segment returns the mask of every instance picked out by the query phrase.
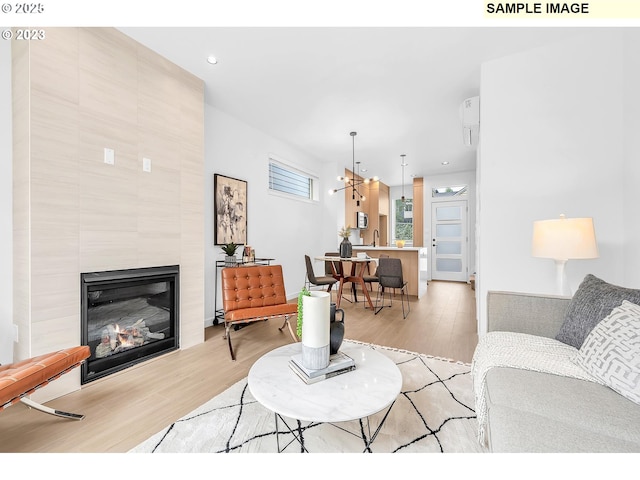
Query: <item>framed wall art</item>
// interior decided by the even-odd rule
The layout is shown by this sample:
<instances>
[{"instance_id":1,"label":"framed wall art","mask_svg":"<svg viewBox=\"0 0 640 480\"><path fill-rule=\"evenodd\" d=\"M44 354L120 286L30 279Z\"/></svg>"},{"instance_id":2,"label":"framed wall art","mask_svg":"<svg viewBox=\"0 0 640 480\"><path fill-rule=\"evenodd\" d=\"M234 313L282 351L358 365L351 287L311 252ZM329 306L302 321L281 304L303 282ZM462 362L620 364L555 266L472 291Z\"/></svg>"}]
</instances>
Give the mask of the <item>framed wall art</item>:
<instances>
[{"instance_id":1,"label":"framed wall art","mask_svg":"<svg viewBox=\"0 0 640 480\"><path fill-rule=\"evenodd\" d=\"M233 243L243 245L247 243L247 181L236 179L218 174L214 174L214 196L215 228L214 241L215 245L221 245L234 242Z\"/></svg>"}]
</instances>

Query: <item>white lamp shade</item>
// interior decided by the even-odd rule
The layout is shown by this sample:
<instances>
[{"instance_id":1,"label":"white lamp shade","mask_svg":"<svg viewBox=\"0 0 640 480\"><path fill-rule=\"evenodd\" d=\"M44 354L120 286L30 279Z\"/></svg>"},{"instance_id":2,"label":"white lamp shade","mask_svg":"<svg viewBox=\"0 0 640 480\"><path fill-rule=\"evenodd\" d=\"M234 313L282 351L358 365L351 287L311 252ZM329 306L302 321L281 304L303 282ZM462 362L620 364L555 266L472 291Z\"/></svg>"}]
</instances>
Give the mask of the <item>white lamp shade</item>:
<instances>
[{"instance_id":1,"label":"white lamp shade","mask_svg":"<svg viewBox=\"0 0 640 480\"><path fill-rule=\"evenodd\" d=\"M599 256L597 247L593 222L593 218L565 218L561 215L561 218L534 222L533 230L532 251L532 256L559 260L596 258Z\"/></svg>"}]
</instances>

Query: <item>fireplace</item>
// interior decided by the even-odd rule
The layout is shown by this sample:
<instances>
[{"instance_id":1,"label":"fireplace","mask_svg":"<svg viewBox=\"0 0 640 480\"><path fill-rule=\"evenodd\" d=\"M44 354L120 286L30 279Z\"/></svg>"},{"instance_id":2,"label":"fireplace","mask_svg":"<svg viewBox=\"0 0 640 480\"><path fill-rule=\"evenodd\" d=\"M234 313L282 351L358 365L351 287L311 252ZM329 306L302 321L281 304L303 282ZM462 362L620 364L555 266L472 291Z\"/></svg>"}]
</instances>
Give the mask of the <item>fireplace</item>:
<instances>
[{"instance_id":1,"label":"fireplace","mask_svg":"<svg viewBox=\"0 0 640 480\"><path fill-rule=\"evenodd\" d=\"M81 343L90 347L91 355L82 366L81 383L84 384L132 366L138 363L177 349L179 345L179 265L85 273L81 273Z\"/></svg>"}]
</instances>

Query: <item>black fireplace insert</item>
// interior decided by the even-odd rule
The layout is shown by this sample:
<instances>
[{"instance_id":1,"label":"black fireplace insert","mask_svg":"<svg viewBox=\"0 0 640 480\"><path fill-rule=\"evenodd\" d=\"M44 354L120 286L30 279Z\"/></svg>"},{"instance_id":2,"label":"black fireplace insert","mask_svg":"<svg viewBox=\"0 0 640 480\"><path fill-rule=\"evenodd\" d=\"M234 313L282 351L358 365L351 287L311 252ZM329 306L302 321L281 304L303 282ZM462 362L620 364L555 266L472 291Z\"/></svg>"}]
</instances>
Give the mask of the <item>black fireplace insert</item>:
<instances>
[{"instance_id":1,"label":"black fireplace insert","mask_svg":"<svg viewBox=\"0 0 640 480\"><path fill-rule=\"evenodd\" d=\"M143 361L177 349L179 345L179 265L95 272L81 274L81 343L90 347L91 355L82 366L81 383L84 384L132 366Z\"/></svg>"}]
</instances>

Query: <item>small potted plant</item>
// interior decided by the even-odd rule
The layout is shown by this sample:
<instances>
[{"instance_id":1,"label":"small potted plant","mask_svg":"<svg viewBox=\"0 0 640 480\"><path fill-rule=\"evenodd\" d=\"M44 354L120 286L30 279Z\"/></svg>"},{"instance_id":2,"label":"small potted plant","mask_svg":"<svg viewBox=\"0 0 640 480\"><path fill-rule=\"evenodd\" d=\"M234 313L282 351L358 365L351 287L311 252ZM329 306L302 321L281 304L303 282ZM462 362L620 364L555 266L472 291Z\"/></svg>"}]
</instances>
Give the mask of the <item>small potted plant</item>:
<instances>
[{"instance_id":1,"label":"small potted plant","mask_svg":"<svg viewBox=\"0 0 640 480\"><path fill-rule=\"evenodd\" d=\"M351 227L348 225L343 227L339 232L339 236L343 238L342 242L339 246L340 258L350 258L352 255L352 245L349 239L351 232Z\"/></svg>"},{"instance_id":2,"label":"small potted plant","mask_svg":"<svg viewBox=\"0 0 640 480\"><path fill-rule=\"evenodd\" d=\"M225 266L234 266L237 264L237 260L235 254L240 245L231 242L231 243L224 244L221 248L224 253L226 254L225 259Z\"/></svg>"}]
</instances>

